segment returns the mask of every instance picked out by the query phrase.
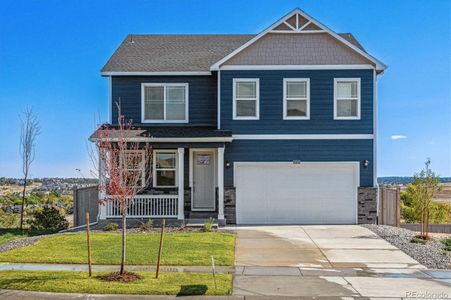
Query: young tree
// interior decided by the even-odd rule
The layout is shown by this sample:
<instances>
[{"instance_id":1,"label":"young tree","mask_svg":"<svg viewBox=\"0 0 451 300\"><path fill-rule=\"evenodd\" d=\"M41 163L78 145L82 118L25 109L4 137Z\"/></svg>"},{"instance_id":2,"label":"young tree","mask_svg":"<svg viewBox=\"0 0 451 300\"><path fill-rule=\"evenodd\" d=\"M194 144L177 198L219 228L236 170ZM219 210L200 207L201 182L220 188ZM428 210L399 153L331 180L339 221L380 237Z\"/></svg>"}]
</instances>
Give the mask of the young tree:
<instances>
[{"instance_id":1,"label":"young tree","mask_svg":"<svg viewBox=\"0 0 451 300\"><path fill-rule=\"evenodd\" d=\"M104 202L112 202L120 210L122 225L122 245L120 275L125 274L126 244L126 221L129 207L133 204L134 197L145 188L150 180L152 172L146 170L150 164L152 151L149 145L134 141L129 140L143 131L133 128L130 122L126 122L124 116L120 115L119 109L118 125L116 129L108 125L103 125L97 130L95 139L100 163L99 172L100 178L99 189L101 193L105 194Z\"/></svg>"},{"instance_id":2,"label":"young tree","mask_svg":"<svg viewBox=\"0 0 451 300\"><path fill-rule=\"evenodd\" d=\"M26 187L30 169L31 165L35 158L35 145L36 137L40 134L40 129L39 122L36 116L33 112L31 108L27 108L23 113L21 120L20 152L22 159L22 170L24 177L22 199L21 206L20 225L20 229L23 230L25 199Z\"/></svg>"},{"instance_id":3,"label":"young tree","mask_svg":"<svg viewBox=\"0 0 451 300\"><path fill-rule=\"evenodd\" d=\"M425 163L425 168L418 173L414 175L413 181L411 185L408 190L410 194L413 203L413 207L417 208L420 214L421 230L420 236L424 239L428 239L429 227L429 221L430 207L433 199L441 189L439 177L430 169L430 158Z\"/></svg>"}]
</instances>

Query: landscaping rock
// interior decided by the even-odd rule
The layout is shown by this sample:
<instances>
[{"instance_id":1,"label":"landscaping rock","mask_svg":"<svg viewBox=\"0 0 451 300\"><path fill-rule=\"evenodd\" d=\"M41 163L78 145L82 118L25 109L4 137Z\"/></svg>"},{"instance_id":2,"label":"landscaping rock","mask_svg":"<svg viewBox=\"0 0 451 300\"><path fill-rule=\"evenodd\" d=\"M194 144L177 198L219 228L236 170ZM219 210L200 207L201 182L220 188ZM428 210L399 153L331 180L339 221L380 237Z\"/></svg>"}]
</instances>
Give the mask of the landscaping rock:
<instances>
[{"instance_id":1,"label":"landscaping rock","mask_svg":"<svg viewBox=\"0 0 451 300\"><path fill-rule=\"evenodd\" d=\"M3 244L0 244L0 252L4 252L18 248L34 244L37 240L41 239L44 236L35 236L31 237L27 237L13 240Z\"/></svg>"},{"instance_id":2,"label":"landscaping rock","mask_svg":"<svg viewBox=\"0 0 451 300\"><path fill-rule=\"evenodd\" d=\"M438 239L434 238L425 244L411 242L412 238L419 233L406 229L390 226L369 224L367 225L360 225L369 229L416 260L420 263L429 268L440 269L451 269L451 257L450 253L445 251L444 246Z\"/></svg>"}]
</instances>

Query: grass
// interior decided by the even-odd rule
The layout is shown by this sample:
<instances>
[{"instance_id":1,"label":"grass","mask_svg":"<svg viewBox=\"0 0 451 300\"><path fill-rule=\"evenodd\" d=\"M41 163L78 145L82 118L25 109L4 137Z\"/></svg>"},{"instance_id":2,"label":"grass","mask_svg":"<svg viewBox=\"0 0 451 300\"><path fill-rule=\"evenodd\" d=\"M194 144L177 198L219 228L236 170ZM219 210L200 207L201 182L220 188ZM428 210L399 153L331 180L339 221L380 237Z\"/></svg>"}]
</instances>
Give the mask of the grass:
<instances>
[{"instance_id":1,"label":"grass","mask_svg":"<svg viewBox=\"0 0 451 300\"><path fill-rule=\"evenodd\" d=\"M35 236L45 234L51 233L53 231L45 230L38 230L24 229L23 233L20 229L14 228L11 229L7 228L0 228L0 244L3 244L8 242L19 238Z\"/></svg>"},{"instance_id":2,"label":"grass","mask_svg":"<svg viewBox=\"0 0 451 300\"><path fill-rule=\"evenodd\" d=\"M229 274L216 274L217 287L215 287L213 278L211 274L191 273L161 273L159 279L155 279L155 274L147 272L138 273L144 278L141 280L129 283L113 282L108 282L102 281L96 277L104 273L93 273L93 277L89 278L87 272L69 271L0 271L0 288L5 289L48 292L54 292L108 294L137 294L160 295L227 295L231 293L232 285L232 276Z\"/></svg>"},{"instance_id":3,"label":"grass","mask_svg":"<svg viewBox=\"0 0 451 300\"><path fill-rule=\"evenodd\" d=\"M445 248L444 249L449 252L451 252L451 238L447 237L449 238L443 238L441 241L441 243L445 245Z\"/></svg>"},{"instance_id":4,"label":"grass","mask_svg":"<svg viewBox=\"0 0 451 300\"><path fill-rule=\"evenodd\" d=\"M226 233L211 232L207 233L173 233L165 235L162 257L162 265L188 265L207 266L211 264L211 254L215 259L215 264L222 266L232 266L234 261L235 235ZM32 245L0 253L0 262L21 263L52 263L85 264L87 255L86 234L61 234L41 239ZM140 265L152 265L156 263L160 234L144 233L127 234L127 264ZM93 264L120 264L121 235L117 233L94 233L92 237L92 256Z\"/></svg>"}]
</instances>

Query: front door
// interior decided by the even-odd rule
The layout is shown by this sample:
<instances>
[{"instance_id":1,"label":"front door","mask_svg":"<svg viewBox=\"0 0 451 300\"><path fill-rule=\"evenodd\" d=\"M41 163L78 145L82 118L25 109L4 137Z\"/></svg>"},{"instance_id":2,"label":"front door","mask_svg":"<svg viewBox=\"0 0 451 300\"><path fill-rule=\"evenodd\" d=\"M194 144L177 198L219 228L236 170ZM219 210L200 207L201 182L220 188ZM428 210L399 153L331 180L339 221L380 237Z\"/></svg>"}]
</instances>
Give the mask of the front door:
<instances>
[{"instance_id":1,"label":"front door","mask_svg":"<svg viewBox=\"0 0 451 300\"><path fill-rule=\"evenodd\" d=\"M193 193L192 210L197 211L215 211L215 172L214 151L195 151L193 154Z\"/></svg>"}]
</instances>

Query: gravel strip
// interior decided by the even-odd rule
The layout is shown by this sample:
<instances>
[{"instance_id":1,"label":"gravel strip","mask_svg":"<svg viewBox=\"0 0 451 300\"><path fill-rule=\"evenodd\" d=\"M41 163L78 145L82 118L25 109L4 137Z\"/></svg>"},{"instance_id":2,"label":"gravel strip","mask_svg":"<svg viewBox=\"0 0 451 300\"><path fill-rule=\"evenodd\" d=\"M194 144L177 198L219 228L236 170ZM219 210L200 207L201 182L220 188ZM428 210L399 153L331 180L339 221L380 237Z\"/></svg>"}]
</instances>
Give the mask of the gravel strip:
<instances>
[{"instance_id":1,"label":"gravel strip","mask_svg":"<svg viewBox=\"0 0 451 300\"><path fill-rule=\"evenodd\" d=\"M13 240L3 244L0 244L0 252L4 252L18 248L28 246L33 244L37 241L42 238L51 235L42 235L38 236L26 237Z\"/></svg>"},{"instance_id":2,"label":"gravel strip","mask_svg":"<svg viewBox=\"0 0 451 300\"><path fill-rule=\"evenodd\" d=\"M413 237L419 233L406 229L383 225L371 225L361 225L364 227L369 229L416 260L423 265L429 268L440 269L451 269L451 257L450 253L445 254L444 245L437 239L430 240L426 244L412 243L410 242Z\"/></svg>"}]
</instances>

